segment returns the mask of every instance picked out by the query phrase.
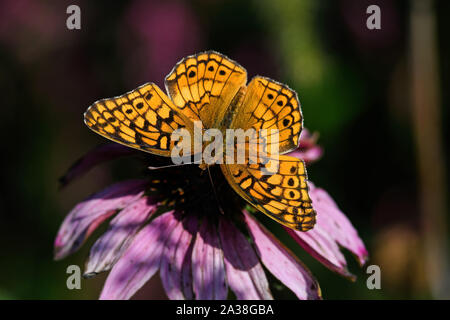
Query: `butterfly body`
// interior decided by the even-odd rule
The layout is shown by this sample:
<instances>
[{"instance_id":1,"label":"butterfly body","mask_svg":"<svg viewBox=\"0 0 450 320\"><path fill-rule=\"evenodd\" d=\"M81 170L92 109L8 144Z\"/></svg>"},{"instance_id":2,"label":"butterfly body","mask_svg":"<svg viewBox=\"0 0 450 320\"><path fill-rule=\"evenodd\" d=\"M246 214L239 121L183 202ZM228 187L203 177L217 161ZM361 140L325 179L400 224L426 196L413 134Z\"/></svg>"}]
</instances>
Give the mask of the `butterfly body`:
<instances>
[{"instance_id":1,"label":"butterfly body","mask_svg":"<svg viewBox=\"0 0 450 320\"><path fill-rule=\"evenodd\" d=\"M204 151L213 142L204 140L194 133L201 131L201 136L209 129L217 129L225 138L231 129L240 130L255 130L255 132L270 132L275 129L280 139L272 141L270 133L265 136L258 134L252 138L245 138L245 150L250 150L263 140L270 145L276 143L279 168L276 173L268 175L263 172L267 164L252 162L250 157L246 157L242 163L230 162L226 155L226 142L222 147L218 162L227 181L239 195L259 210L275 220L293 229L304 231L311 229L315 223L315 215L308 192L306 169L302 160L284 155L298 146L303 119L296 93L285 85L264 77L256 76L247 86L247 73L243 67L220 53L210 51L186 57L177 64L165 79L165 85L168 96L154 84L148 83L122 96L98 101L89 107L85 114L85 123L94 131L109 139L140 150L164 156L170 156L177 143L171 137L172 133L179 129L185 129L190 133L189 144L194 150L193 154ZM269 162L276 161L270 153L266 157ZM199 168L206 169L209 164L202 162ZM202 150L195 150L195 144L200 144Z\"/></svg>"},{"instance_id":2,"label":"butterfly body","mask_svg":"<svg viewBox=\"0 0 450 320\"><path fill-rule=\"evenodd\" d=\"M242 104L244 96L245 96L246 88L247 87L243 86L239 90L234 97L229 106L227 109L227 111L222 119L218 121L217 126L218 129L219 127L224 135L226 134L226 129L230 128L231 123L232 121L235 117L237 113L237 111Z\"/></svg>"}]
</instances>

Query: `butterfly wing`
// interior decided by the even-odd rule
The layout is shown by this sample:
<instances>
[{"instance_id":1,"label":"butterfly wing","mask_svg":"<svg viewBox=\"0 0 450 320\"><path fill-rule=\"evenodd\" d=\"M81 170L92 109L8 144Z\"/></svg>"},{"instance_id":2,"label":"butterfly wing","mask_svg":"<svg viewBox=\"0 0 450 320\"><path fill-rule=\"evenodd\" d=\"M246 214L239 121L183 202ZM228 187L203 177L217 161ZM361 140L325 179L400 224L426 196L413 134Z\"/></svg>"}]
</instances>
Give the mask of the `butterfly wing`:
<instances>
[{"instance_id":1,"label":"butterfly wing","mask_svg":"<svg viewBox=\"0 0 450 320\"><path fill-rule=\"evenodd\" d=\"M205 128L212 128L219 120L223 119L232 100L241 87L245 85L247 80L247 74L245 69L234 61L219 53L212 51L202 53L186 57L177 64L165 80L166 89L169 95L176 106L184 112L184 114L194 121L201 120Z\"/></svg>"},{"instance_id":2,"label":"butterfly wing","mask_svg":"<svg viewBox=\"0 0 450 320\"><path fill-rule=\"evenodd\" d=\"M189 132L193 132L193 122L181 112L170 100L167 96L159 87L152 83L148 83L123 95L116 97L97 101L88 108L84 115L84 120L87 126L95 132L113 141L141 150L151 153L164 156L170 156L174 144L171 140L171 135L174 130L181 128L186 128Z\"/></svg>"},{"instance_id":3,"label":"butterfly wing","mask_svg":"<svg viewBox=\"0 0 450 320\"><path fill-rule=\"evenodd\" d=\"M238 128L247 129L251 128L255 129L257 133L262 129L267 129L269 134L271 129L277 129L279 132L279 153L282 154L295 149L298 145L300 134L302 127L302 116L298 99L296 92L291 89L287 86L267 78L257 76L252 79L248 86L241 106L231 124L231 128Z\"/></svg>"},{"instance_id":4,"label":"butterfly wing","mask_svg":"<svg viewBox=\"0 0 450 320\"><path fill-rule=\"evenodd\" d=\"M297 230L306 231L314 227L316 214L313 208L308 192L306 167L302 160L285 155L272 156L268 154L267 164L257 163L249 163L249 156L244 164L222 164L221 168L226 178L234 190L252 205L273 219L286 226ZM242 103L239 107L231 125L232 128L240 128L246 130L252 128L256 130L256 135L245 144L247 150L257 147L261 140L270 136L271 129L279 129L279 141L273 140L281 155L297 147L302 126L302 117L298 100L296 93L286 86L269 79L261 77L255 77L248 86ZM278 163L277 172L271 175L266 173L273 171L273 160ZM261 129L267 129L268 135L261 135ZM267 147L271 144L272 139L266 139Z\"/></svg>"},{"instance_id":5,"label":"butterfly wing","mask_svg":"<svg viewBox=\"0 0 450 320\"><path fill-rule=\"evenodd\" d=\"M308 193L307 180L307 176L304 164L302 160L284 155L279 155L279 169L278 173L271 175L263 175L263 165L259 164L225 164L221 165L223 173L234 190L247 201L259 210L278 222L288 227L302 231L306 231L312 228L315 223L315 212L312 207L311 200Z\"/></svg>"}]
</instances>

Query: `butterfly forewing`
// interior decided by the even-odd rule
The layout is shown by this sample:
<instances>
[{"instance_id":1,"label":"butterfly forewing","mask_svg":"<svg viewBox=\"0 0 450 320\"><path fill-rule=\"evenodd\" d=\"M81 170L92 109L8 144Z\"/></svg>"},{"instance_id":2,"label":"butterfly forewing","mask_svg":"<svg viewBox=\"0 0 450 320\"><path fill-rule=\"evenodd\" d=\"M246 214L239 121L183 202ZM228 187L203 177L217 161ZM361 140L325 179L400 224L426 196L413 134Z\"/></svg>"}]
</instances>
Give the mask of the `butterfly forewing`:
<instances>
[{"instance_id":1,"label":"butterfly forewing","mask_svg":"<svg viewBox=\"0 0 450 320\"><path fill-rule=\"evenodd\" d=\"M302 160L284 155L280 155L278 161L279 168L277 173L269 175L265 174L263 164L227 164L221 165L222 170L228 181L235 191L256 208L278 222L289 227L297 230L306 231L312 228L315 223L315 212L312 207L311 200L308 193L307 178L305 166Z\"/></svg>"},{"instance_id":2,"label":"butterfly forewing","mask_svg":"<svg viewBox=\"0 0 450 320\"><path fill-rule=\"evenodd\" d=\"M183 114L155 84L149 83L121 96L98 101L89 107L84 116L85 122L92 130L113 141L138 149L152 153L165 156L169 156L174 144L171 140L171 135L174 130L181 128L186 128L192 132L193 128L193 124L191 120Z\"/></svg>"}]
</instances>

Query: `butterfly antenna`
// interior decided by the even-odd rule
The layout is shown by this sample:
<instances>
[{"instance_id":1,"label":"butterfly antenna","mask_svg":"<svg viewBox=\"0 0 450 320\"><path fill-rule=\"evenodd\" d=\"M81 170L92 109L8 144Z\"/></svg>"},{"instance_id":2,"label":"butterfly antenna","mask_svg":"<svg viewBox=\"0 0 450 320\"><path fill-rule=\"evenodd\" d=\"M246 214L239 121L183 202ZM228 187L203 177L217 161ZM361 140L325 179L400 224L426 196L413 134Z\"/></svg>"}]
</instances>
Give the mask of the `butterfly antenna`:
<instances>
[{"instance_id":1,"label":"butterfly antenna","mask_svg":"<svg viewBox=\"0 0 450 320\"><path fill-rule=\"evenodd\" d=\"M151 166L148 167L149 170L155 170L167 168L173 167L177 167L187 165L195 164L199 164L201 162L191 162L189 163L176 164L161 166L157 167Z\"/></svg>"},{"instance_id":2,"label":"butterfly antenna","mask_svg":"<svg viewBox=\"0 0 450 320\"><path fill-rule=\"evenodd\" d=\"M220 202L218 196L214 183L212 177L209 167L209 165L208 164L207 169L210 181L212 185L213 190L215 198L217 202L220 213L223 215L225 214Z\"/></svg>"}]
</instances>

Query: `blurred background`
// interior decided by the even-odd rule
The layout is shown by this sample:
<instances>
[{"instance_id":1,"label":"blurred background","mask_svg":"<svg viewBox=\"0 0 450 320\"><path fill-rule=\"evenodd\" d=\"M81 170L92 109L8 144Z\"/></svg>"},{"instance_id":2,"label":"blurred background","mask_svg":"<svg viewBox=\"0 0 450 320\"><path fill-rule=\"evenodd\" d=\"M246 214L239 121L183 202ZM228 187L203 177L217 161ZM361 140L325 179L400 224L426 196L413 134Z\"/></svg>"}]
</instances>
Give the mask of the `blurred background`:
<instances>
[{"instance_id":1,"label":"blurred background","mask_svg":"<svg viewBox=\"0 0 450 320\"><path fill-rule=\"evenodd\" d=\"M297 0L287 1L257 0L131 1L121 2L2 0L0 4L0 57L2 173L0 196L0 299L97 299L105 276L82 281L82 290L67 290L66 285L66 267L71 264L84 265L92 239L76 254L61 261L53 261L53 241L62 219L77 202L114 181L140 174L132 160L119 160L100 166L62 190L58 190L58 180L76 159L105 140L84 126L82 114L90 104L101 98L120 95L150 80L163 87L163 80L177 61L187 55L210 49L224 53L245 67L250 78L257 74L267 76L287 84L298 92L307 129L320 134L318 142L325 150L323 158L308 169L309 177L316 185L326 189L353 223L369 250L370 263L381 267L381 290L369 290L366 286L366 267L360 268L348 253L349 269L359 277L354 283L334 274L296 247L297 253L318 279L325 299L416 299L449 298L448 239L448 186L450 46L450 2L421 0L409 1L353 0L327 1ZM381 8L381 30L368 30L366 8L373 3ZM67 6L77 4L81 10L81 30L67 30ZM144 290L147 298L165 298L159 280L155 277Z\"/></svg>"}]
</instances>

